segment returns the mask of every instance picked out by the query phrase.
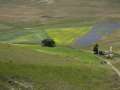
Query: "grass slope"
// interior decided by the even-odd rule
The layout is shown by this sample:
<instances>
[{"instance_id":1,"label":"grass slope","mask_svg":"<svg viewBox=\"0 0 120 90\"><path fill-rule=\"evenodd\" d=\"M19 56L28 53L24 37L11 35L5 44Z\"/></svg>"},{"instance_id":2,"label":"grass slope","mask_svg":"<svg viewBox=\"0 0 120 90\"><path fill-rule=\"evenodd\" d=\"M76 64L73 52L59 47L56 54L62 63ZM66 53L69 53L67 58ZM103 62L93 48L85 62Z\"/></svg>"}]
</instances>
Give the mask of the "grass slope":
<instances>
[{"instance_id":1,"label":"grass slope","mask_svg":"<svg viewBox=\"0 0 120 90\"><path fill-rule=\"evenodd\" d=\"M114 65L120 70L120 30L117 31L112 33L111 35L105 36L103 38L100 42L101 49L103 49L108 50L111 45L113 48L113 52L115 53L115 57L111 60L110 60L113 64Z\"/></svg>"},{"instance_id":2,"label":"grass slope","mask_svg":"<svg viewBox=\"0 0 120 90\"><path fill-rule=\"evenodd\" d=\"M82 27L78 27L66 28L60 28L48 29L47 32L49 36L55 40L57 44L62 45L69 45L73 43L73 41L79 37L84 35L89 32L91 28L89 27L84 27L86 26Z\"/></svg>"},{"instance_id":3,"label":"grass slope","mask_svg":"<svg viewBox=\"0 0 120 90\"><path fill-rule=\"evenodd\" d=\"M17 46L24 47L25 47L33 50L36 51L49 54L55 55L59 55L67 57L73 58L79 61L80 62L85 63L86 64L90 64L95 63L93 64L97 63L100 63L100 60L96 60L99 59L94 56L94 55L84 51L80 50L72 49L65 47L60 47L52 48L42 47L38 45L19 45ZM80 58L80 61L79 60Z\"/></svg>"},{"instance_id":4,"label":"grass slope","mask_svg":"<svg viewBox=\"0 0 120 90\"><path fill-rule=\"evenodd\" d=\"M9 88L10 90L11 86L8 82L10 78L14 78L15 80L23 82L27 82L32 85L34 86L35 90L85 90L107 90L105 89L113 90L119 86L119 81L115 81L115 78L117 78L116 74L110 69L106 66L100 64L100 60L93 55L83 51L80 51L67 48L45 48L37 46L29 46L23 45L25 46L13 45L9 45L1 44L0 47L0 85L0 89L5 90ZM12 87L16 88L16 89L21 86L18 85L13 85ZM85 55L89 55L86 58ZM57 53L55 55L54 51L55 52Z\"/></svg>"},{"instance_id":5,"label":"grass slope","mask_svg":"<svg viewBox=\"0 0 120 90\"><path fill-rule=\"evenodd\" d=\"M90 25L84 26L86 25L81 25L81 27L79 26L80 24L79 22L78 25L76 21L74 22L75 21L71 22L75 25L74 27L70 25L72 24L70 23L64 22L64 26L63 24L54 24L54 26L50 24L46 25L33 27L34 26L28 27L20 26L16 26L12 24L13 25L5 24L1 23L0 26L0 42L5 43L31 43L40 44L41 40L42 40L49 37L54 39L56 41L57 45L71 45L75 39L86 34L87 33L91 30ZM62 37L65 36L64 38Z\"/></svg>"},{"instance_id":6,"label":"grass slope","mask_svg":"<svg viewBox=\"0 0 120 90\"><path fill-rule=\"evenodd\" d=\"M108 19L108 20L110 19L115 20L119 20L119 14L120 16L119 8L119 4L120 2L117 0L102 0L101 2L98 0L89 1L89 0L53 0L31 0L27 1L23 0L1 0L0 3L0 21L4 22L8 22L13 23L20 22L24 25L23 21L24 22L31 23L45 23L49 21L59 20L64 19L76 19L88 21L89 20L96 21Z\"/></svg>"},{"instance_id":7,"label":"grass slope","mask_svg":"<svg viewBox=\"0 0 120 90\"><path fill-rule=\"evenodd\" d=\"M120 30L114 32L110 35L106 36L104 36L100 42L101 44L102 49L103 48L107 48L107 46L113 46L113 49L118 52L120 53L119 51L120 47L120 37L119 33L120 35Z\"/></svg>"},{"instance_id":8,"label":"grass slope","mask_svg":"<svg viewBox=\"0 0 120 90\"><path fill-rule=\"evenodd\" d=\"M5 43L38 43L38 45L41 41L42 40L48 37L47 32L46 34L45 30L42 30L38 28L33 27L35 28L29 28L14 26L15 25L0 24L0 42Z\"/></svg>"}]
</instances>

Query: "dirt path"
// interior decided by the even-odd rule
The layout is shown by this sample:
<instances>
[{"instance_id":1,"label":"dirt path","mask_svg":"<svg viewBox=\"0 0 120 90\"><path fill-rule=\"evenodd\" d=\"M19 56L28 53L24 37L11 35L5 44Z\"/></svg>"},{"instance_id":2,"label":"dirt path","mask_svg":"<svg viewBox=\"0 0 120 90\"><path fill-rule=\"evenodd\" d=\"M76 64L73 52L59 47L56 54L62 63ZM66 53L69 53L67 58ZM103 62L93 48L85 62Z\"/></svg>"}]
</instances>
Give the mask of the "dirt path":
<instances>
[{"instance_id":1,"label":"dirt path","mask_svg":"<svg viewBox=\"0 0 120 90\"><path fill-rule=\"evenodd\" d=\"M33 90L33 86L29 84L20 82L19 81L15 81L13 82L27 89L30 88L28 89Z\"/></svg>"},{"instance_id":2,"label":"dirt path","mask_svg":"<svg viewBox=\"0 0 120 90\"><path fill-rule=\"evenodd\" d=\"M113 69L113 72L114 70L119 77L120 77L120 72L110 61L106 60L105 60L109 66Z\"/></svg>"},{"instance_id":3,"label":"dirt path","mask_svg":"<svg viewBox=\"0 0 120 90\"><path fill-rule=\"evenodd\" d=\"M33 90L33 85L32 85L28 83L24 83L14 80L12 80L13 83L19 85L19 86L24 88L28 90ZM12 86L11 90L15 90Z\"/></svg>"},{"instance_id":4,"label":"dirt path","mask_svg":"<svg viewBox=\"0 0 120 90\"><path fill-rule=\"evenodd\" d=\"M99 58L107 63L107 65L109 65L116 74L120 77L120 72L111 62L100 57L97 58Z\"/></svg>"}]
</instances>

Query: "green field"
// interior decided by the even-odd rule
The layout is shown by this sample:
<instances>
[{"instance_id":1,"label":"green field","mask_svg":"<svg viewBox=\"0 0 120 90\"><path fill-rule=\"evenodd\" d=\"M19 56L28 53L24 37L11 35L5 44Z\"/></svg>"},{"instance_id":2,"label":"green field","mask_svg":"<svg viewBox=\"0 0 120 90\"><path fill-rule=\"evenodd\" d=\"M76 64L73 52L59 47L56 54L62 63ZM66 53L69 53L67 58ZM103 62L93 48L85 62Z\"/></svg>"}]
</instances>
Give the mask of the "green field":
<instances>
[{"instance_id":1,"label":"green field","mask_svg":"<svg viewBox=\"0 0 120 90\"><path fill-rule=\"evenodd\" d=\"M34 86L35 90L84 90L104 90L108 89L110 90L114 90L114 86L113 88L111 88L113 84L117 83L119 83L113 80L118 77L117 76L108 66L100 64L101 60L100 60L95 56L87 52L65 48L60 47L56 48L45 48L37 46L22 45L9 45L1 44L0 47L0 73L0 85L2 90L10 89L12 86L8 83L9 79L14 77L15 79L16 80L24 83L25 82L29 83L30 85ZM21 87L18 85L13 85L14 89L15 88ZM116 84L115 87L118 87ZM87 55L88 57L85 56Z\"/></svg>"},{"instance_id":2,"label":"green field","mask_svg":"<svg viewBox=\"0 0 120 90\"><path fill-rule=\"evenodd\" d=\"M84 49L73 49L66 46L68 46L72 44L76 38L81 37L85 35L89 32L90 32L92 25L84 25L76 24L79 22L73 22L71 23L64 22L64 24L57 24L57 23L53 26L51 26L51 24L40 26L23 27L15 25L4 24L0 24L0 57L0 89L4 90L8 90L13 88L16 90L19 88L23 89L21 90L26 90L25 87L15 83L11 85L10 81L11 79L15 81L19 82L26 86L30 86L34 88L34 90L108 90L115 90L113 89L119 90L120 82L120 80L116 73L106 64L101 64L102 60L97 57ZM51 48L46 47L42 47L40 44L41 40L45 39L46 38L52 38L56 41L57 45L57 47ZM117 35L113 33L115 35L113 39L112 35L108 37L107 35L101 42L100 40L103 49L107 48L105 43L109 40L110 37L114 40L119 36L118 32L116 32L118 36ZM118 62L111 61L117 68L119 68L119 64ZM119 45L117 44L112 43L118 52ZM76 26L71 26L72 24L72 23ZM118 61L119 57L118 56L117 61Z\"/></svg>"},{"instance_id":3,"label":"green field","mask_svg":"<svg viewBox=\"0 0 120 90\"><path fill-rule=\"evenodd\" d=\"M50 38L54 39L57 45L61 45L63 46L67 45L68 46L72 44L78 37L83 36L88 33L91 29L91 26L87 26L83 25L80 27L80 26L76 24L76 21L72 23L75 23L76 27L71 26L71 24L67 25L68 24L59 26L59 24L55 24L54 26L47 25L45 26L29 27L30 28L23 27L13 26L15 25L0 24L1 25L0 28L0 42L5 43L22 43L26 44L24 43L36 44L40 44L43 39ZM65 36L64 38L62 37Z\"/></svg>"},{"instance_id":4,"label":"green field","mask_svg":"<svg viewBox=\"0 0 120 90\"><path fill-rule=\"evenodd\" d=\"M93 28L96 24L102 23L111 22L119 23L120 19L120 1L118 0L59 0L0 0L0 90L60 90L120 90L120 78L114 70L107 64L103 60L104 58L102 59L90 52L93 47L92 45L88 47L82 48L71 48L75 41L78 37L82 37L91 32ZM105 36L98 42L101 50L108 50L109 46L113 46L113 50L115 54L114 59L107 59L120 71L120 32L114 32L110 35ZM52 48L46 47L41 46L41 41L47 38L52 38L56 43L56 47Z\"/></svg>"},{"instance_id":5,"label":"green field","mask_svg":"<svg viewBox=\"0 0 120 90\"><path fill-rule=\"evenodd\" d=\"M0 42L5 43L40 43L41 41L42 40L48 37L45 31L37 28L27 28L15 26L13 25L1 24L0 27Z\"/></svg>"},{"instance_id":6,"label":"green field","mask_svg":"<svg viewBox=\"0 0 120 90\"><path fill-rule=\"evenodd\" d=\"M102 49L103 48L107 48L107 46L113 46L113 47L115 51L120 53L119 51L120 47L120 41L119 43L120 39L120 30L113 32L111 35L105 36L100 40L101 44Z\"/></svg>"},{"instance_id":7,"label":"green field","mask_svg":"<svg viewBox=\"0 0 120 90\"><path fill-rule=\"evenodd\" d=\"M108 90L115 90L113 89L119 90L120 82L120 80L116 73L106 64L102 64L103 61L91 53L87 51L84 49L73 49L66 46L68 46L72 44L76 38L81 37L85 35L89 32L91 31L91 29L92 25L81 25L76 22L77 21L70 23L68 23L64 21L64 24L57 24L57 23L53 26L51 26L51 24L40 26L32 26L30 27L5 24L0 24L0 57L0 89L4 90L8 90L13 88L16 90L19 88L23 89L21 90L26 90L25 87L15 83L11 85L10 81L11 79L18 82L23 84L23 85L32 87L36 90ZM40 44L41 40L45 39L46 38L53 38L56 42L57 43L57 47L51 48L46 47L42 47ZM100 40L103 49L107 48L105 43L109 40L110 37L115 41L118 36L119 36L118 32L116 32L117 34L112 33L116 36L112 37L113 35L109 36L109 38L107 35L101 42ZM119 67L119 62L118 64L119 56L116 61L118 62L111 61L118 69ZM116 44L112 43L118 52L119 46L120 45ZM72 23L76 26L71 26L72 24Z\"/></svg>"},{"instance_id":8,"label":"green field","mask_svg":"<svg viewBox=\"0 0 120 90\"><path fill-rule=\"evenodd\" d=\"M106 50L108 50L111 45L113 48L113 52L116 53L115 56L116 57L111 60L110 60L120 71L120 30L113 32L112 34L108 36L104 36L102 40L98 42L100 42L101 49Z\"/></svg>"},{"instance_id":9,"label":"green field","mask_svg":"<svg viewBox=\"0 0 120 90\"><path fill-rule=\"evenodd\" d=\"M78 37L83 36L91 30L90 26L86 27L84 26L82 27L78 27L66 28L62 28L48 29L47 31L49 36L54 39L57 44L62 45L69 45L73 43Z\"/></svg>"}]
</instances>

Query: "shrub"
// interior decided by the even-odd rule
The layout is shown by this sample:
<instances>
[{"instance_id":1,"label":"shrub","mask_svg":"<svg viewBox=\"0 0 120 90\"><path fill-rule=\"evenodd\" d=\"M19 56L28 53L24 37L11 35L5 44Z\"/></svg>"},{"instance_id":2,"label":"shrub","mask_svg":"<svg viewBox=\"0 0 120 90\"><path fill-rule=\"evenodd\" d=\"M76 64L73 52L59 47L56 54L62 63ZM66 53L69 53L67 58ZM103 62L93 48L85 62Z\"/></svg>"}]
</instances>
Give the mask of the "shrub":
<instances>
[{"instance_id":1,"label":"shrub","mask_svg":"<svg viewBox=\"0 0 120 90\"><path fill-rule=\"evenodd\" d=\"M93 48L94 55L95 54L99 54L99 45L97 44L95 44Z\"/></svg>"},{"instance_id":2,"label":"shrub","mask_svg":"<svg viewBox=\"0 0 120 90\"><path fill-rule=\"evenodd\" d=\"M51 47L55 47L56 45L55 46L55 41L52 39L49 38L47 39L42 40L41 44L42 42L42 46Z\"/></svg>"}]
</instances>

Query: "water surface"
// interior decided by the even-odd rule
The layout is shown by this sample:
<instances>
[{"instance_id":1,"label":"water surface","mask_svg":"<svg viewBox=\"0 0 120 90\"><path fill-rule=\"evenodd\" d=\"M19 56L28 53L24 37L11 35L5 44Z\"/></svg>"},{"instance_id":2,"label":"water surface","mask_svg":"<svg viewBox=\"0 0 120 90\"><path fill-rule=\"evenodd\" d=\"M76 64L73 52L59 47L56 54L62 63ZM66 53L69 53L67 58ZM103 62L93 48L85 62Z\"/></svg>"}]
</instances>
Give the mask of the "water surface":
<instances>
[{"instance_id":1,"label":"water surface","mask_svg":"<svg viewBox=\"0 0 120 90\"><path fill-rule=\"evenodd\" d=\"M99 40L104 36L108 35L117 30L120 30L119 27L120 29L120 23L114 23L109 22L105 23L99 23L92 27L92 28L91 32L90 32L84 36L82 37L77 38L75 41L73 46L76 47L83 47L88 46L94 43Z\"/></svg>"}]
</instances>

